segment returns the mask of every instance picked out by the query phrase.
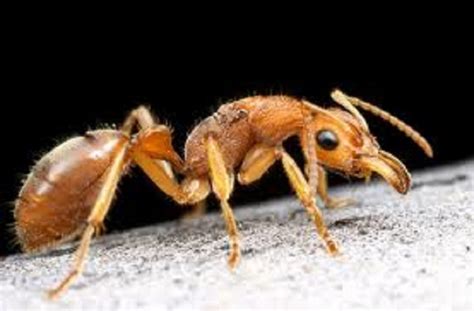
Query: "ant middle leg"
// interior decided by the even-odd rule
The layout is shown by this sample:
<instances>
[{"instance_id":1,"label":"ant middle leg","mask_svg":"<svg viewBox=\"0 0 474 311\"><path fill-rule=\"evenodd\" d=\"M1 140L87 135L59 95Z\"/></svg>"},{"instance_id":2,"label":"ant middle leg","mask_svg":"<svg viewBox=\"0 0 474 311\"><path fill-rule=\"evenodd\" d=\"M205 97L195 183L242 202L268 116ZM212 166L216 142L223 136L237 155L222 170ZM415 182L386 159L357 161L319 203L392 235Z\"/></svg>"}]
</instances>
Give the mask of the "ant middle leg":
<instances>
[{"instance_id":1,"label":"ant middle leg","mask_svg":"<svg viewBox=\"0 0 474 311\"><path fill-rule=\"evenodd\" d=\"M247 185L261 178L266 171L271 167L280 156L279 152L276 147L261 144L257 144L249 151L245 157L241 166L237 177L240 184Z\"/></svg>"},{"instance_id":2,"label":"ant middle leg","mask_svg":"<svg viewBox=\"0 0 474 311\"><path fill-rule=\"evenodd\" d=\"M216 141L211 137L209 137L206 142L206 149L208 161L210 177L212 184L212 189L220 201L223 217L225 221L230 243L230 251L228 259L229 268L234 269L240 260L241 254L239 233L234 215L228 201L233 188L234 180L233 174L228 172L222 153Z\"/></svg>"}]
</instances>

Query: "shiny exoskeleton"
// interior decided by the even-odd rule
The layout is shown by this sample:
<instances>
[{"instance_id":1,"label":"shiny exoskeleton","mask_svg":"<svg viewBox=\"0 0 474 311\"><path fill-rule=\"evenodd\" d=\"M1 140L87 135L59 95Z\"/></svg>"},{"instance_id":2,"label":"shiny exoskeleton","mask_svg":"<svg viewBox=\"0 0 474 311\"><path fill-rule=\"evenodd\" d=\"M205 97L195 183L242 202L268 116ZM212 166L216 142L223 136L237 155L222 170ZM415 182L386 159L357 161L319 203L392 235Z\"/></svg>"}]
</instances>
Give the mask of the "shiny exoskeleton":
<instances>
[{"instance_id":1,"label":"shiny exoskeleton","mask_svg":"<svg viewBox=\"0 0 474 311\"><path fill-rule=\"evenodd\" d=\"M25 251L33 251L49 247L59 242L73 239L82 233L92 208L104 183L107 171L116 154L128 141L128 137L120 131L106 130L100 130L89 133L85 136L71 139L52 150L37 163L28 177L18 197L15 212L16 226L18 238Z\"/></svg>"},{"instance_id":2,"label":"shiny exoskeleton","mask_svg":"<svg viewBox=\"0 0 474 311\"><path fill-rule=\"evenodd\" d=\"M57 297L74 279L81 272L90 241L93 235L99 233L103 225L103 221L109 209L119 179L131 163L136 163L153 179L157 167L173 178L170 166L174 165L176 170L182 170L182 159L175 153L171 143L171 131L165 126L156 124L147 109L140 107L132 112L120 130L103 129L90 132L83 136L70 139L46 154L32 169L21 190L15 206L15 225L18 241L24 251L30 252L47 249L82 235L81 244L78 250L78 260L73 270L59 286L50 292L50 297ZM131 135L134 127L139 127L138 133Z\"/></svg>"},{"instance_id":3,"label":"shiny exoskeleton","mask_svg":"<svg viewBox=\"0 0 474 311\"><path fill-rule=\"evenodd\" d=\"M237 182L246 185L258 180L275 162L280 161L292 187L308 213L329 254L337 255L340 248L327 229L321 212L316 203L316 195L320 197L328 208L346 206L351 200L328 197L325 167L358 177L369 178L373 172L379 174L398 192L404 194L409 190L411 179L407 169L396 157L381 149L357 107L368 111L392 124L418 144L428 156L432 157L432 148L421 135L402 121L373 105L336 90L330 95L340 107L323 108L304 100L286 96L253 96L222 105L216 113L200 122L186 140L184 162L173 148L170 128L156 124L148 111L143 106L133 111L120 130L97 130L59 145L36 164L21 190L15 209L16 227L18 239L24 250L31 251L47 248L82 235L76 261L72 270L58 287L50 292L52 299L63 292L82 271L92 236L100 231L121 175L133 163L137 164L161 190L182 205L200 205L212 191L220 201L230 243L229 266L235 268L240 258L240 240L235 218L228 202L237 176ZM283 142L292 135L299 138L305 159L305 169L301 170L293 159L283 148ZM139 131L133 133L135 126ZM178 180L175 174L182 176Z\"/></svg>"}]
</instances>

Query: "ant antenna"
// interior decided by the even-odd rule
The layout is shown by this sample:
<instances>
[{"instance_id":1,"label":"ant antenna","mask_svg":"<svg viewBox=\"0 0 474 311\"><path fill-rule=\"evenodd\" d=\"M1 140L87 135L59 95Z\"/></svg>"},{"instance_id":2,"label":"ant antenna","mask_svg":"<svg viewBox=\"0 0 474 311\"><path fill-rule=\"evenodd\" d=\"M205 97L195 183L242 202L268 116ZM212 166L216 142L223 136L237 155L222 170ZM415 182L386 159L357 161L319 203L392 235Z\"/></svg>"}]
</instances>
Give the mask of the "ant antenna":
<instances>
[{"instance_id":1,"label":"ant antenna","mask_svg":"<svg viewBox=\"0 0 474 311\"><path fill-rule=\"evenodd\" d=\"M336 89L331 95L333 99L342 105L352 113L359 119L357 116L361 114L357 112L355 115L352 110L356 110L355 107L359 107L386 121L403 133L408 137L414 141L424 152L429 158L433 157L433 152L432 148L426 139L418 132L410 126L401 120L387 112L379 108L372 104L363 101L355 97L348 96L341 91ZM343 104L339 99L344 99L343 102L349 102L354 109L349 109L346 107L347 103Z\"/></svg>"},{"instance_id":2,"label":"ant antenna","mask_svg":"<svg viewBox=\"0 0 474 311\"><path fill-rule=\"evenodd\" d=\"M367 122L354 105L350 101L348 96L341 91L337 89L331 93L331 97L334 101L342 106L352 114L359 122L366 132L370 132L369 129Z\"/></svg>"}]
</instances>

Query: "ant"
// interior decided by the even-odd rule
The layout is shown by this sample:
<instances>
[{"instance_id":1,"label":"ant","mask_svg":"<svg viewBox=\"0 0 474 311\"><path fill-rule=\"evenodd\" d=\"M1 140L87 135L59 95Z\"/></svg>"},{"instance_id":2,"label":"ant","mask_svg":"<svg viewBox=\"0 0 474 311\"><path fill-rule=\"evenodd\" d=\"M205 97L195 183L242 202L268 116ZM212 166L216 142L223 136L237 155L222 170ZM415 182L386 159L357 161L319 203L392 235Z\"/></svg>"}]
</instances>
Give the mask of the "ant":
<instances>
[{"instance_id":1,"label":"ant","mask_svg":"<svg viewBox=\"0 0 474 311\"><path fill-rule=\"evenodd\" d=\"M327 229L316 201L317 194L328 208L339 208L352 202L348 199L335 199L328 196L326 168L339 171L352 176L369 179L374 172L380 175L399 193L404 194L410 189L411 177L403 163L391 154L381 149L357 107L368 111L388 122L412 139L429 157L433 156L432 147L418 132L397 118L373 105L335 89L331 94L332 99L343 108L322 108L305 100L286 96L252 96L223 105L211 116L200 122L190 134L185 144L184 162L172 147L171 128L155 122L147 108L141 107L131 112L120 130L102 129L68 140L51 151L38 162L24 184L15 206L16 232L23 250L29 252L48 249L82 235L72 270L58 286L49 292L49 298L58 298L82 272L92 237L100 232L120 178L133 163L137 164L161 190L181 205L200 205L212 191L219 200L230 243L228 265L233 270L241 258L239 233L234 215L228 202L236 179L243 186L257 181L275 162L280 161L292 187L314 224L330 256L339 254L339 247ZM283 147L283 141L292 136L298 136L305 159L305 170L301 170ZM184 177L180 182L175 176L175 172Z\"/></svg>"}]
</instances>

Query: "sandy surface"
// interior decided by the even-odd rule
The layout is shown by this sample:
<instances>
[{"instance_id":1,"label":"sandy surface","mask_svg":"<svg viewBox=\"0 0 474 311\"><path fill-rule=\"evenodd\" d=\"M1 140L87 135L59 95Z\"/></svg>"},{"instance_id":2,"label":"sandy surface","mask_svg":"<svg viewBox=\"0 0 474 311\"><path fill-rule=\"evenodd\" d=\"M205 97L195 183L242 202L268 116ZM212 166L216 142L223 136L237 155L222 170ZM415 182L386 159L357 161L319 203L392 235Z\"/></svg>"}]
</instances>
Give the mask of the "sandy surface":
<instances>
[{"instance_id":1,"label":"sandy surface","mask_svg":"<svg viewBox=\"0 0 474 311\"><path fill-rule=\"evenodd\" d=\"M325 252L311 224L297 201L292 198L264 202L236 210L243 240L243 259L236 273L230 273L226 266L227 241L223 223L217 213L195 220L177 221L117 234L106 235L94 241L85 273L62 299L53 303L44 299L44 290L59 281L70 266L72 247L68 245L47 254L32 256L16 255L0 260L0 310L31 309L39 310L72 309L95 309L118 310L141 309L220 309L224 308L247 309L254 307L326 309L380 307L400 308L474 310L474 160L414 174L414 189L406 196L400 196L383 183L352 185L332 190L336 196L350 196L358 201L357 205L341 210L323 210L334 237L342 244L344 255L337 259L329 257Z\"/></svg>"}]
</instances>

